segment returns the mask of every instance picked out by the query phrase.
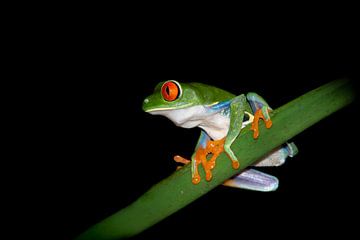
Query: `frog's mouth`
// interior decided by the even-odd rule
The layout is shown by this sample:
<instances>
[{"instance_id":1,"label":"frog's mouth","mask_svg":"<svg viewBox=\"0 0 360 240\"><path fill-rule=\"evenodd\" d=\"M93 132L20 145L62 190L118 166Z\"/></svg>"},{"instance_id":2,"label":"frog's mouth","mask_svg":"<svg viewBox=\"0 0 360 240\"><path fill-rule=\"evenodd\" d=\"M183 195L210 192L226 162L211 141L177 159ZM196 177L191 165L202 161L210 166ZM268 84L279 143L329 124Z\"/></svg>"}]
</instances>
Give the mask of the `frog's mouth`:
<instances>
[{"instance_id":1,"label":"frog's mouth","mask_svg":"<svg viewBox=\"0 0 360 240\"><path fill-rule=\"evenodd\" d=\"M153 115L160 115L165 117L172 121L175 125L186 128L190 128L198 126L205 115L205 112L202 106L193 106L189 105L187 106L185 105L181 108L161 108L151 109L147 111L145 111Z\"/></svg>"},{"instance_id":2,"label":"frog's mouth","mask_svg":"<svg viewBox=\"0 0 360 240\"><path fill-rule=\"evenodd\" d=\"M161 111L165 111L181 109L187 108L193 105L192 103L184 104L180 104L173 106L170 107L165 105L163 106L157 107L153 107L151 106L151 102L146 98L143 103L143 109L144 111L152 114L152 112Z\"/></svg>"}]
</instances>

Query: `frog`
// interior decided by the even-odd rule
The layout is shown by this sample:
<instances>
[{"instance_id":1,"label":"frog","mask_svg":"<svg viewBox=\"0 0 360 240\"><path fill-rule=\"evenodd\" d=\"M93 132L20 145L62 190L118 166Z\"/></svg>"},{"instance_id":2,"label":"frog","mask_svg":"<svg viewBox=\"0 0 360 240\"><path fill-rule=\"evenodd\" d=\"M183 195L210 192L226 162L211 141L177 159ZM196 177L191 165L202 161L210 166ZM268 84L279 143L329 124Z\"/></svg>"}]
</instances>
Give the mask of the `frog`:
<instances>
[{"instance_id":1,"label":"frog","mask_svg":"<svg viewBox=\"0 0 360 240\"><path fill-rule=\"evenodd\" d=\"M260 135L259 128L259 120L264 121L266 129L270 129L272 125L270 114L273 110L265 100L261 96L254 92L249 92L245 94L236 95L230 92L214 86L203 83L195 82L181 82L174 80L169 80L158 83L155 87L153 93L145 98L142 105L143 111L150 114L164 116L173 122L176 126L184 128L200 128L200 135L190 160L178 155L174 156L173 160L184 165L191 164L191 182L196 185L200 183L201 179L199 172L199 164L204 168L206 181L211 181L213 176L212 171L216 165L216 161L219 155L224 152L231 161L232 169L238 169L240 165L239 159L233 151L231 147L235 140L239 135L242 129L251 124L250 128L253 132L253 138L257 140ZM277 190L279 181L276 177L252 168L248 168L223 183L226 186L265 192ZM254 164L255 167L281 166L288 157L292 157L297 154L298 150L294 143L286 143L280 146Z\"/></svg>"}]
</instances>

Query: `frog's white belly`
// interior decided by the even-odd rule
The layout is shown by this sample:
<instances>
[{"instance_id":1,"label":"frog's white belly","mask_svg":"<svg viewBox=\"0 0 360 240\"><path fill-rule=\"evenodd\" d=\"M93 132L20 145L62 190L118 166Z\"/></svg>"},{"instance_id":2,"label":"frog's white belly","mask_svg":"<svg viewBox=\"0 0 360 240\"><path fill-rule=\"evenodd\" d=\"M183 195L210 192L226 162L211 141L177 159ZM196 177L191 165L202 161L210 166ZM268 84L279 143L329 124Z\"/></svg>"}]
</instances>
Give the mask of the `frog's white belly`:
<instances>
[{"instance_id":1,"label":"frog's white belly","mask_svg":"<svg viewBox=\"0 0 360 240\"><path fill-rule=\"evenodd\" d=\"M223 138L226 136L229 129L230 122L230 118L220 113L220 111L215 112L210 110L203 106L194 106L182 109L168 110L157 110L149 112L154 115L161 115L166 117L172 121L176 125L185 128L201 127L213 140L218 140ZM250 121L243 123L242 127L245 127Z\"/></svg>"}]
</instances>

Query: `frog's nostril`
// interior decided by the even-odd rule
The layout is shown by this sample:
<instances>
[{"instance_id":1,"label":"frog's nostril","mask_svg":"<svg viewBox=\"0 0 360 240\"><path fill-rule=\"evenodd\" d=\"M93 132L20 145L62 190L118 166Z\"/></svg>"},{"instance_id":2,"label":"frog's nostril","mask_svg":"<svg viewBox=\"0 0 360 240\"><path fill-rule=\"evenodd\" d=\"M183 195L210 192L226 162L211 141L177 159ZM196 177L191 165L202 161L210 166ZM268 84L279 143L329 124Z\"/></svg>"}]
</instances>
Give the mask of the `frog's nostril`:
<instances>
[{"instance_id":1,"label":"frog's nostril","mask_svg":"<svg viewBox=\"0 0 360 240\"><path fill-rule=\"evenodd\" d=\"M145 105L146 104L150 101L146 98L145 100L144 100Z\"/></svg>"}]
</instances>

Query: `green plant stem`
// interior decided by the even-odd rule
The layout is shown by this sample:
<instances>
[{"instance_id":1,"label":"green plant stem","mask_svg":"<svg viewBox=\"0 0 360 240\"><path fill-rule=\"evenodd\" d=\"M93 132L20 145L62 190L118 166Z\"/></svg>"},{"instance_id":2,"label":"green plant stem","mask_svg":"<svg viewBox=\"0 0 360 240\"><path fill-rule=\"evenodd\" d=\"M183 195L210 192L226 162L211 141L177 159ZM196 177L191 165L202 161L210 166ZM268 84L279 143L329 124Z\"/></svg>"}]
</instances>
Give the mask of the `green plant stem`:
<instances>
[{"instance_id":1,"label":"green plant stem","mask_svg":"<svg viewBox=\"0 0 360 240\"><path fill-rule=\"evenodd\" d=\"M243 129L238 137L232 146L233 151L235 152L240 160L240 169L234 170L231 166L231 162L224 153L219 156L216 167L213 171L213 179L209 182L205 181L204 172L200 166L201 182L197 185L192 184L190 166L186 166L155 185L130 205L102 221L90 228L78 237L77 240L87 240L94 239L101 240L126 238L137 234L148 228L202 196L234 175L240 172L261 157L312 125L353 101L354 97L354 93L350 85L347 80L336 80L311 91L305 94L275 110L270 114L274 125L269 129L265 128L263 122L260 123L260 135L258 139L254 140L249 126Z\"/></svg>"}]
</instances>

